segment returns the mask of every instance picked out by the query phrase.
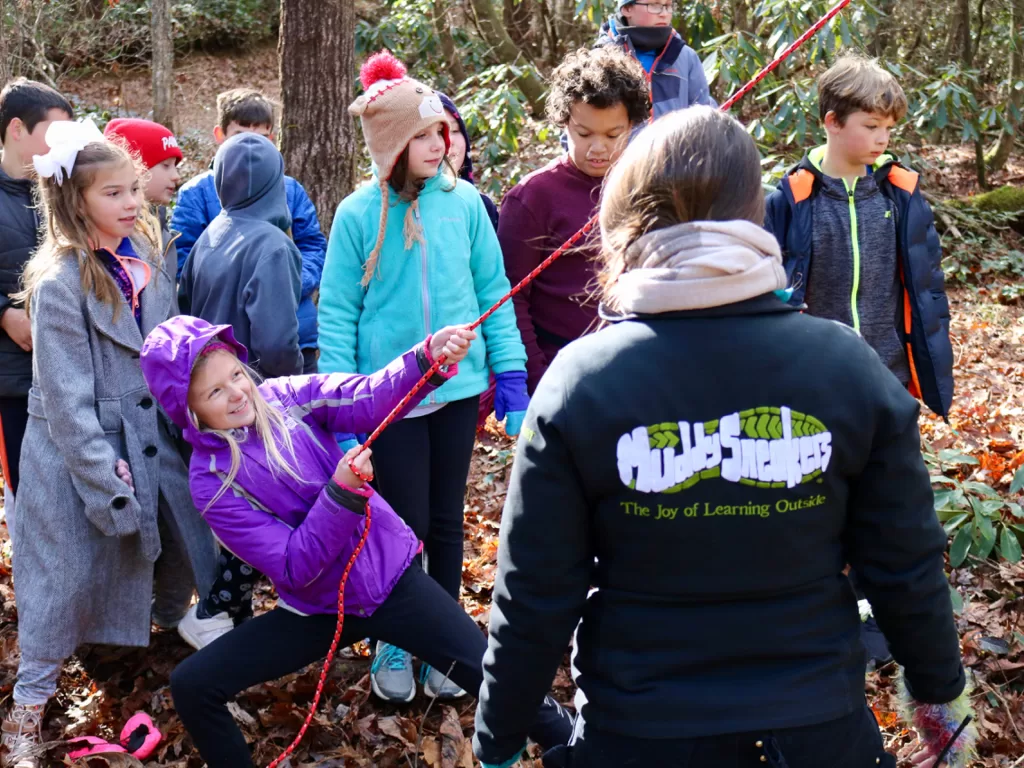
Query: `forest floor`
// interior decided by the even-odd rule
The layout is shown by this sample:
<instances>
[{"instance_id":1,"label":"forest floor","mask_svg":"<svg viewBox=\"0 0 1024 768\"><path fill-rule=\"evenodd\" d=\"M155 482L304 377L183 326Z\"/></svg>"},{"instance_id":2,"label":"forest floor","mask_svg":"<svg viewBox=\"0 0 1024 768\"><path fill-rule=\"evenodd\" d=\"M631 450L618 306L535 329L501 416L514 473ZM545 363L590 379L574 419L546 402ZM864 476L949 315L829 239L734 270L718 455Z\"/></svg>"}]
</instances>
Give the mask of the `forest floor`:
<instances>
[{"instance_id":1,"label":"forest floor","mask_svg":"<svg viewBox=\"0 0 1024 768\"><path fill-rule=\"evenodd\" d=\"M961 478L991 485L1007 500L1013 474L1024 462L1024 307L1018 301L996 302L1009 282L997 280L982 285L950 287L957 388L949 425L929 415L922 416L922 434L935 450L955 450L973 456L978 465L965 465ZM378 702L369 694L367 648L356 648L334 662L323 702L292 765L343 768L352 766L470 768L475 765L470 753L474 700L430 708L422 695L409 706L396 707ZM1024 565L969 560L949 577L965 604L958 618L965 662L975 674L975 701L981 734L976 768L1018 768L1024 765ZM149 649L85 648L65 665L56 702L46 722L46 736L55 742L46 765L65 765L60 740L87 733L111 738L137 709L150 713L166 737L149 767L198 768L202 765L172 708L168 688L168 674L191 650L172 632L156 632ZM273 97L278 96L276 52L270 47L239 56L192 54L177 63L178 133L189 161L183 169L186 177L205 167L213 153L214 99L219 91L242 84L257 86ZM514 444L491 425L477 443L466 497L464 603L468 612L486 629L496 561L498 529ZM266 765L291 741L308 709L321 667L315 664L301 672L245 692L232 711L254 749L257 764ZM148 74L105 72L83 76L62 85L84 108L117 109L116 114L144 114L149 109ZM0 530L0 707L9 702L18 660L16 610L10 574L10 547L5 528ZM902 767L915 748L915 739L899 722L894 701L894 664L867 676L868 697L885 734L887 748L899 756ZM941 196L971 193L970 153L959 148L927 148L919 152L933 167L925 176ZM571 703L573 688L566 658L553 684L556 696ZM995 179L1000 183L1024 180L1024 167L1017 164ZM136 760L115 756L90 765L139 766ZM273 605L273 595L266 585L256 595L260 610ZM1008 234L1002 251L1024 250L1021 240ZM541 768L540 760L523 762L527 768ZM947 251L959 245L946 241Z\"/></svg>"}]
</instances>

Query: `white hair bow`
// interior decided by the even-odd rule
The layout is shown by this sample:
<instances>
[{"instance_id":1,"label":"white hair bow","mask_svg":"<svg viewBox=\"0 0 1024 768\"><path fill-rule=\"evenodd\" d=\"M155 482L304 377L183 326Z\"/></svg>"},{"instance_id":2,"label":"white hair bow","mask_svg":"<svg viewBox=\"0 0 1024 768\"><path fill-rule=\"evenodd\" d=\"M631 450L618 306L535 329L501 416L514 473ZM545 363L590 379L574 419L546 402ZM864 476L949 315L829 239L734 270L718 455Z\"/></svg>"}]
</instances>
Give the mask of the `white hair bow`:
<instances>
[{"instance_id":1,"label":"white hair bow","mask_svg":"<svg viewBox=\"0 0 1024 768\"><path fill-rule=\"evenodd\" d=\"M90 117L78 122L68 121L54 121L48 127L45 136L45 140L50 149L47 154L33 156L33 164L40 177L53 178L59 186L65 178L69 178L73 170L78 153L91 143L105 141L105 137Z\"/></svg>"}]
</instances>

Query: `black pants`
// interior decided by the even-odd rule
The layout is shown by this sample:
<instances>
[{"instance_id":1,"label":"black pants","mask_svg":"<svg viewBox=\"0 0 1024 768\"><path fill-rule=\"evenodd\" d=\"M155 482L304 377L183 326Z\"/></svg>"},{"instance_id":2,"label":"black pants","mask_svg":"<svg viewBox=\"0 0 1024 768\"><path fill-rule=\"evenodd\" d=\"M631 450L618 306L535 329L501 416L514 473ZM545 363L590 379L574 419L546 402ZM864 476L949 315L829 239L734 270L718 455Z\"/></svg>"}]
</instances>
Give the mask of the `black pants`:
<instances>
[{"instance_id":1,"label":"black pants","mask_svg":"<svg viewBox=\"0 0 1024 768\"><path fill-rule=\"evenodd\" d=\"M652 766L660 768L843 768L896 768L896 759L885 752L877 723L867 705L852 714L834 721L809 726L687 739L652 740L635 738L588 728L578 717L572 744L568 749L557 748L544 756L544 768L638 768Z\"/></svg>"},{"instance_id":2,"label":"black pants","mask_svg":"<svg viewBox=\"0 0 1024 768\"><path fill-rule=\"evenodd\" d=\"M21 446L27 424L28 414L28 397L0 397L0 418L7 457L7 461L10 477L4 478L4 482L16 493L18 484Z\"/></svg>"},{"instance_id":3,"label":"black pants","mask_svg":"<svg viewBox=\"0 0 1024 768\"><path fill-rule=\"evenodd\" d=\"M301 351L303 358L303 374L305 375L318 373L318 364L319 350L315 347L310 348L302 348Z\"/></svg>"},{"instance_id":4,"label":"black pants","mask_svg":"<svg viewBox=\"0 0 1024 768\"><path fill-rule=\"evenodd\" d=\"M380 436L373 447L377 490L425 545L429 574L453 597L458 600L462 577L464 504L466 485L475 437L479 400L479 396L453 402L427 416L408 418L390 425Z\"/></svg>"},{"instance_id":5,"label":"black pants","mask_svg":"<svg viewBox=\"0 0 1024 768\"><path fill-rule=\"evenodd\" d=\"M209 768L251 768L253 764L248 745L226 706L241 690L292 673L324 656L335 633L336 615L301 616L280 607L257 617L226 634L176 667L170 679L175 709ZM340 648L371 635L403 648L446 673L454 660L450 678L459 686L475 694L482 684L482 659L488 643L472 619L414 562L398 581L388 598L369 618L346 615ZM573 729L569 715L548 696L541 708L530 737L547 749L567 742Z\"/></svg>"}]
</instances>

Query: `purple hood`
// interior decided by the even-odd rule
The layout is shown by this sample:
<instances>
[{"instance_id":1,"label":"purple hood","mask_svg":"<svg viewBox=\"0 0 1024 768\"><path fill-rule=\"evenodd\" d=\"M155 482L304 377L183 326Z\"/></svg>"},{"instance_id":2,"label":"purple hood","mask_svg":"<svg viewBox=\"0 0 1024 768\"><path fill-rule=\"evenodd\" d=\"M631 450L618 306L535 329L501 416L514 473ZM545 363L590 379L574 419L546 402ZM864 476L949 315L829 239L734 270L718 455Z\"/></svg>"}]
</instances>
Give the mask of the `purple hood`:
<instances>
[{"instance_id":1,"label":"purple hood","mask_svg":"<svg viewBox=\"0 0 1024 768\"><path fill-rule=\"evenodd\" d=\"M243 363L248 361L248 353L245 347L236 341L230 325L213 325L200 318L182 315L174 317L155 327L145 340L141 353L141 368L150 391L173 423L186 432L193 428L187 417L187 396L192 370L203 348L215 339L230 345Z\"/></svg>"},{"instance_id":2,"label":"purple hood","mask_svg":"<svg viewBox=\"0 0 1024 768\"><path fill-rule=\"evenodd\" d=\"M218 496L231 465L230 448L218 435L199 433L187 419L187 393L191 371L202 349L214 339L230 344L244 362L247 351L235 341L229 326L215 326L194 317L178 316L160 325L147 337L141 353L142 370L152 394L194 447L188 480L195 505L224 547L269 577L283 602L301 613L334 613L337 609L337 590L344 568L366 525L366 516L341 504L332 475L342 456L333 433L371 433L414 386L430 364L422 344L371 375L325 374L269 379L258 387L267 403L282 415L294 447L294 465L298 479L270 465L262 439L250 428L238 433L242 461L232 487ZM365 493L372 521L366 545L351 572L346 591L346 613L369 616L386 598L419 549L418 539L381 497L368 489ZM426 395L454 372L433 378L423 391ZM399 415L399 419L416 404L414 400Z\"/></svg>"}]
</instances>

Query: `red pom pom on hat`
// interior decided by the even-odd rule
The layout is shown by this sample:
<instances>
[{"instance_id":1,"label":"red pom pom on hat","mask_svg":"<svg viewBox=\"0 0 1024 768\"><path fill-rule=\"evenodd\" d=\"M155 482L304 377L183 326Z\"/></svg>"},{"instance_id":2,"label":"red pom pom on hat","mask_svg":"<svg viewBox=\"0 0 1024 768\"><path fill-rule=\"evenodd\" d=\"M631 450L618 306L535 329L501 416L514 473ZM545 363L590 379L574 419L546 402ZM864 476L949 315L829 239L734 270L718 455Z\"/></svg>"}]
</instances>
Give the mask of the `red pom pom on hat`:
<instances>
[{"instance_id":1,"label":"red pom pom on hat","mask_svg":"<svg viewBox=\"0 0 1024 768\"><path fill-rule=\"evenodd\" d=\"M368 89L375 83L381 80L399 80L406 76L407 72L406 66L392 54L385 49L369 57L363 64L360 70L360 80L364 89Z\"/></svg>"}]
</instances>

